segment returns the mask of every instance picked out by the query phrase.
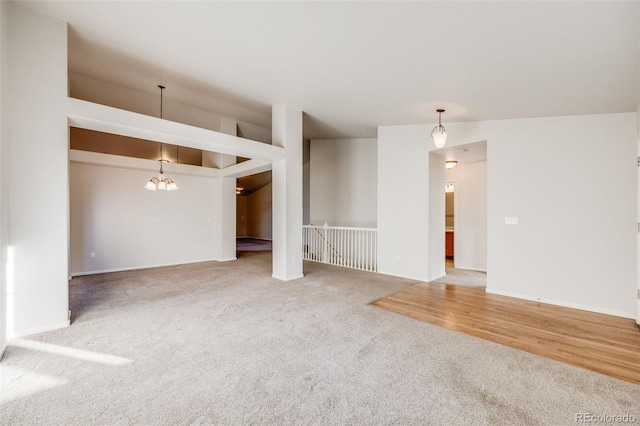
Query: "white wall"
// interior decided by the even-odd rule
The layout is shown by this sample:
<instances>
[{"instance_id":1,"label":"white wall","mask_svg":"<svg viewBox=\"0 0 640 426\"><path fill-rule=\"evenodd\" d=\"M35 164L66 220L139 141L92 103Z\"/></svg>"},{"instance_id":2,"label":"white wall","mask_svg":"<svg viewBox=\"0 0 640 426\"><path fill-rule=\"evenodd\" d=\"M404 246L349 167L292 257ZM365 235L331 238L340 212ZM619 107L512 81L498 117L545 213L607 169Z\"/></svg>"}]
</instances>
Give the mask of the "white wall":
<instances>
[{"instance_id":1,"label":"white wall","mask_svg":"<svg viewBox=\"0 0 640 426\"><path fill-rule=\"evenodd\" d=\"M7 62L8 54L8 2L0 2L0 358L1 358L7 346L8 341L7 336L6 320L7 315L6 294L6 263L8 243L8 129L5 118L8 110L7 96L8 88Z\"/></svg>"},{"instance_id":2,"label":"white wall","mask_svg":"<svg viewBox=\"0 0 640 426\"><path fill-rule=\"evenodd\" d=\"M636 322L640 325L640 227L637 236L637 251L636 255L637 263L636 267L637 271L636 281L637 285L636 300ZM640 223L640 168L637 168L637 183L636 187L637 193L637 223ZM637 140L637 153L639 159L640 157L640 106L639 104L636 114Z\"/></svg>"},{"instance_id":3,"label":"white wall","mask_svg":"<svg viewBox=\"0 0 640 426\"><path fill-rule=\"evenodd\" d=\"M330 226L377 227L377 162L378 152L376 139L337 139L335 140L311 140L310 147L310 222L314 225L323 225L326 221Z\"/></svg>"},{"instance_id":4,"label":"white wall","mask_svg":"<svg viewBox=\"0 0 640 426\"><path fill-rule=\"evenodd\" d=\"M151 94L116 85L75 73L69 73L70 96L76 98L152 116L159 116L160 110L160 89L157 89L157 93ZM225 117L214 112L204 110L180 103L171 100L171 87L167 87L164 92L163 107L163 117L169 120L215 131L221 131L221 122ZM238 136L257 141L271 144L271 130L249 123L237 121ZM150 90L156 89L158 82L150 81Z\"/></svg>"},{"instance_id":5,"label":"white wall","mask_svg":"<svg viewBox=\"0 0 640 426\"><path fill-rule=\"evenodd\" d=\"M449 135L448 147L487 140L488 157L487 252L488 283L487 291L628 317L635 317L636 269L636 113L614 114L559 117L446 124ZM411 274L419 279L428 279L429 275L423 263L429 254L421 240L428 233L429 203L426 197L402 197L399 189L410 177L425 186L428 182L428 151L435 149L429 135L433 125L382 127L378 131L379 166L378 216L380 272L404 275ZM508 216L519 217L519 225L505 225L504 220ZM431 237L441 238L436 232Z\"/></svg>"},{"instance_id":6,"label":"white wall","mask_svg":"<svg viewBox=\"0 0 640 426\"><path fill-rule=\"evenodd\" d=\"M272 214L272 184L268 184L254 192L246 197L247 201L247 236L254 238L269 240L273 239L272 226L273 217Z\"/></svg>"},{"instance_id":7,"label":"white wall","mask_svg":"<svg viewBox=\"0 0 640 426\"><path fill-rule=\"evenodd\" d=\"M310 156L310 140L307 139L303 141L303 224L310 224Z\"/></svg>"},{"instance_id":8,"label":"white wall","mask_svg":"<svg viewBox=\"0 0 640 426\"><path fill-rule=\"evenodd\" d=\"M495 131L495 138L488 137L488 268L488 290L623 316L632 317L634 312L633 299L636 258L634 254L636 234L635 213L636 195L634 178L636 173L635 136L635 114L611 114L605 115L549 118L507 122ZM505 225L504 220L508 216L519 217L519 225Z\"/></svg>"},{"instance_id":9,"label":"white wall","mask_svg":"<svg viewBox=\"0 0 640 426\"><path fill-rule=\"evenodd\" d=\"M169 164L165 165L165 174L175 180L179 187L178 191L147 191L143 186L152 176L157 175L157 162L92 153L83 153L86 158L90 156L92 161L99 162L109 159L122 166L88 164L72 161L70 167L71 271L73 275L213 260L219 260L219 229L216 225L219 221L219 185L215 184L219 178L204 175L196 176L178 173L177 169L188 172L191 168L206 174L207 169L183 165ZM147 170L128 168L135 161L135 165L142 164ZM89 256L93 251L95 258Z\"/></svg>"},{"instance_id":10,"label":"white wall","mask_svg":"<svg viewBox=\"0 0 640 426\"><path fill-rule=\"evenodd\" d=\"M8 312L9 327L14 336L30 334L68 325L68 132L66 112L67 80L67 27L66 23L11 2L8 7L9 15L8 77L9 175L9 244L14 257L10 265L12 276L7 283L7 295L14 312Z\"/></svg>"},{"instance_id":11,"label":"white wall","mask_svg":"<svg viewBox=\"0 0 640 426\"><path fill-rule=\"evenodd\" d=\"M236 237L248 237L247 224L247 196L239 196L238 194L236 202Z\"/></svg>"},{"instance_id":12,"label":"white wall","mask_svg":"<svg viewBox=\"0 0 640 426\"><path fill-rule=\"evenodd\" d=\"M429 159L428 167L429 171L428 182L428 192L422 191L420 186L414 186L413 197L428 198L428 228L429 236L426 241L428 245L428 282L445 276L445 264L444 260L445 256L445 199L444 190L446 181L445 162L445 156L431 152L428 157Z\"/></svg>"},{"instance_id":13,"label":"white wall","mask_svg":"<svg viewBox=\"0 0 640 426\"><path fill-rule=\"evenodd\" d=\"M427 281L429 280L428 250L429 234L429 147L424 137L431 131L425 133L422 126L386 126L378 128L378 164L377 217L378 239L378 272L385 274ZM423 197L415 188L423 188ZM444 227L442 231L444 245Z\"/></svg>"},{"instance_id":14,"label":"white wall","mask_svg":"<svg viewBox=\"0 0 640 426\"><path fill-rule=\"evenodd\" d=\"M454 168L447 170L447 181L455 181L454 199L456 213L454 219L454 264L456 268L483 271L487 271L487 161L471 163L459 164Z\"/></svg>"}]
</instances>

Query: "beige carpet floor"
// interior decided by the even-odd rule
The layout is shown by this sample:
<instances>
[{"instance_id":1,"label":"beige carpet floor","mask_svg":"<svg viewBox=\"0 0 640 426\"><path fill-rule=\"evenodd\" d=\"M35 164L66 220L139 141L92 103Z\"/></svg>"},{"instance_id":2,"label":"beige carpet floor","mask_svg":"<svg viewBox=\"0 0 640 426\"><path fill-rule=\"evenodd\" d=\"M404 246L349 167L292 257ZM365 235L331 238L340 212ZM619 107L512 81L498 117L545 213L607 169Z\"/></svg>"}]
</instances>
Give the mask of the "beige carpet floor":
<instances>
[{"instance_id":1,"label":"beige carpet floor","mask_svg":"<svg viewBox=\"0 0 640 426\"><path fill-rule=\"evenodd\" d=\"M306 262L304 279L285 283L271 278L270 253L248 252L234 262L212 262L75 278L70 286L73 323L68 328L12 341L1 363L0 425L203 425L207 424L324 425L496 425L575 424L576 414L617 415L628 413L640 418L640 386L635 385L385 311L366 304L415 283L409 280Z\"/></svg>"},{"instance_id":2,"label":"beige carpet floor","mask_svg":"<svg viewBox=\"0 0 640 426\"><path fill-rule=\"evenodd\" d=\"M454 268L454 264L453 261L447 260L445 266L446 276L433 281L433 282L478 288L486 288L487 277L487 273L485 272L469 270Z\"/></svg>"}]
</instances>

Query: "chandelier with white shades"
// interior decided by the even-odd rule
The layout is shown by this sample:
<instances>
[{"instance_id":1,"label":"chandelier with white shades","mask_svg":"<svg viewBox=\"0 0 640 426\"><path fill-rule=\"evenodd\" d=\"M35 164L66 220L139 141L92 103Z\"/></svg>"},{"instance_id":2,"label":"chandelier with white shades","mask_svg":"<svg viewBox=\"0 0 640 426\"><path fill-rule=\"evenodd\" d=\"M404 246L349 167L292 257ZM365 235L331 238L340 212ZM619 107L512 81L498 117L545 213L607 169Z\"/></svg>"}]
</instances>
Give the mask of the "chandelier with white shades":
<instances>
[{"instance_id":1,"label":"chandelier with white shades","mask_svg":"<svg viewBox=\"0 0 640 426\"><path fill-rule=\"evenodd\" d=\"M177 185L172 179L165 176L163 170L163 163L170 161L163 158L163 144L161 141L160 146L160 169L158 177L153 177L146 183L145 188L152 191L160 190L173 191L178 189ZM166 86L158 85L160 89L161 93L160 100L160 118L163 119L163 91Z\"/></svg>"}]
</instances>

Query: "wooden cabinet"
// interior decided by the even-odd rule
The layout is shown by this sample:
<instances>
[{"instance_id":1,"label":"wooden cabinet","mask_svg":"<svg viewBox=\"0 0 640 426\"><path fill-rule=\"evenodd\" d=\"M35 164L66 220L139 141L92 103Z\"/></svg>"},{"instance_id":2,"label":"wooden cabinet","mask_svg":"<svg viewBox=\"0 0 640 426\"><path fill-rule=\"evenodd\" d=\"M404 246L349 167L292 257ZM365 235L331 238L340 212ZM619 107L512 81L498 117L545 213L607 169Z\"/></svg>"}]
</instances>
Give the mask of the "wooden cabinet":
<instances>
[{"instance_id":1,"label":"wooden cabinet","mask_svg":"<svg viewBox=\"0 0 640 426\"><path fill-rule=\"evenodd\" d=\"M454 255L454 232L448 230L445 234L445 255L447 259L453 259Z\"/></svg>"}]
</instances>

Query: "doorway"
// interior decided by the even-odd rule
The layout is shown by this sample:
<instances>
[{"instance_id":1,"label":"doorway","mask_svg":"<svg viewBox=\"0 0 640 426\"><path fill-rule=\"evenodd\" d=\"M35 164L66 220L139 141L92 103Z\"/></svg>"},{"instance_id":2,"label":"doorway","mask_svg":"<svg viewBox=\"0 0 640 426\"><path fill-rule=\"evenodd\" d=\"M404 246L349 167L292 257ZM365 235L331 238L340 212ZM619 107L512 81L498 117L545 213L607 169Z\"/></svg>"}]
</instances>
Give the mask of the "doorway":
<instances>
[{"instance_id":1,"label":"doorway","mask_svg":"<svg viewBox=\"0 0 640 426\"><path fill-rule=\"evenodd\" d=\"M443 247L441 260L444 272L435 282L464 286L485 288L487 281L487 156L486 141L445 148L438 151L442 169L445 169L445 178L440 190L440 194L432 193L431 197L442 197L440 202L444 201L440 211L444 213L442 234L434 233L432 238L438 238ZM437 202L432 198L430 202Z\"/></svg>"},{"instance_id":2,"label":"doorway","mask_svg":"<svg viewBox=\"0 0 640 426\"><path fill-rule=\"evenodd\" d=\"M455 226L454 228L455 208L455 182L449 180L445 185L445 257L446 261L451 263L453 267L454 257L454 234Z\"/></svg>"}]
</instances>

